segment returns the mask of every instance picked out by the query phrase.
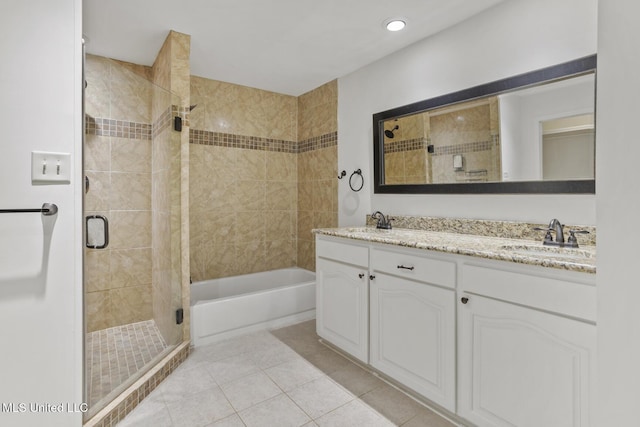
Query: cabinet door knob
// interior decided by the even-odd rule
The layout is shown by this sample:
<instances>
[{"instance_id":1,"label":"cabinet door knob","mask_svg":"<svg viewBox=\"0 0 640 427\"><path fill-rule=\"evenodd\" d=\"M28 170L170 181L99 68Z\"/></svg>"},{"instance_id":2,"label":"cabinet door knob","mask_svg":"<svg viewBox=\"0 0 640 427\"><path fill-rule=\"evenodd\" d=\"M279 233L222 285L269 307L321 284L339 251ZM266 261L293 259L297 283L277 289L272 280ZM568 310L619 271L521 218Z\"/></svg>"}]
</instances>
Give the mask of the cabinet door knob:
<instances>
[{"instance_id":1,"label":"cabinet door knob","mask_svg":"<svg viewBox=\"0 0 640 427\"><path fill-rule=\"evenodd\" d=\"M369 278L371 280L375 279L376 276L374 275L370 275Z\"/></svg>"},{"instance_id":2,"label":"cabinet door knob","mask_svg":"<svg viewBox=\"0 0 640 427\"><path fill-rule=\"evenodd\" d=\"M358 275L360 279L364 278L365 274L363 273L362 273L358 274Z\"/></svg>"},{"instance_id":3,"label":"cabinet door knob","mask_svg":"<svg viewBox=\"0 0 640 427\"><path fill-rule=\"evenodd\" d=\"M461 301L463 304L467 304L469 300L470 299L466 297L462 297L461 300Z\"/></svg>"}]
</instances>

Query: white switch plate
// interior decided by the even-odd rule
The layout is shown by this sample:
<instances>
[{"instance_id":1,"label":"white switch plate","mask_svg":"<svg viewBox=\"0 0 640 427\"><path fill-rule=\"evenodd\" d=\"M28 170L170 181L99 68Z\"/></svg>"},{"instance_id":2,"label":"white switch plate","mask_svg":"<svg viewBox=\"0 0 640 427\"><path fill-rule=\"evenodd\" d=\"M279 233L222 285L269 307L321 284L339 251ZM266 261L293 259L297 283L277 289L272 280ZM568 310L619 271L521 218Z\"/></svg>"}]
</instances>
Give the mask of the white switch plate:
<instances>
[{"instance_id":1,"label":"white switch plate","mask_svg":"<svg viewBox=\"0 0 640 427\"><path fill-rule=\"evenodd\" d=\"M46 152L32 151L32 184L70 184L71 153L62 153Z\"/></svg>"}]
</instances>

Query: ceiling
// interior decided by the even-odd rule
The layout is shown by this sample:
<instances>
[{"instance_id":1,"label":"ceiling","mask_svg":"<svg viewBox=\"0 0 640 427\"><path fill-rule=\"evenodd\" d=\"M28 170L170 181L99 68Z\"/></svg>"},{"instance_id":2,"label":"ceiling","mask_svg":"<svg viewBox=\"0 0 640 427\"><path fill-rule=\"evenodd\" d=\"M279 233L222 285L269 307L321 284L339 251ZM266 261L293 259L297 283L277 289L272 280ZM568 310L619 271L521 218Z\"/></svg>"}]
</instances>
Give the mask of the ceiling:
<instances>
[{"instance_id":1,"label":"ceiling","mask_svg":"<svg viewBox=\"0 0 640 427\"><path fill-rule=\"evenodd\" d=\"M327 82L350 73L391 53L458 23L504 0L191 0L83 0L83 32L87 41L86 52L125 61L151 66L169 31L173 30L191 35L191 74L208 78L296 96L303 94ZM408 25L403 31L392 33L383 28L384 20L396 17L403 18Z\"/></svg>"}]
</instances>

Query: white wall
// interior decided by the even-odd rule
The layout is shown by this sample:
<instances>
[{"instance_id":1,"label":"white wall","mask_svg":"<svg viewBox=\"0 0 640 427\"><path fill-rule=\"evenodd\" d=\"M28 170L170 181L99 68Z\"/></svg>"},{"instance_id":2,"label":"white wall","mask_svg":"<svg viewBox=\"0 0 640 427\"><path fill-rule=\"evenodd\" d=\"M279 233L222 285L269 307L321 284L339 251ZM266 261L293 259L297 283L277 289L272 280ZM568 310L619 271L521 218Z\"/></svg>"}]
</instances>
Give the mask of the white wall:
<instances>
[{"instance_id":1,"label":"white wall","mask_svg":"<svg viewBox=\"0 0 640 427\"><path fill-rule=\"evenodd\" d=\"M595 197L588 195L567 196L563 195L389 195L373 194L372 129L372 114L392 108L596 53L597 0L509 0L450 29L444 31L339 79L338 122L338 170L352 171L361 167L365 178L365 187L358 193L352 193L346 183L339 184L339 222L341 226L363 224L365 215L375 209L384 213L534 221L545 222L556 216L566 223L595 225Z\"/></svg>"},{"instance_id":2,"label":"white wall","mask_svg":"<svg viewBox=\"0 0 640 427\"><path fill-rule=\"evenodd\" d=\"M597 286L598 292L598 361L599 417L596 426L639 426L638 407L640 396L640 282L638 274L640 194L637 184L640 180L638 161L640 154L638 115L638 97L640 93L640 28L637 21L640 14L640 3L636 0L599 1L597 128L596 160L597 164L597 198L598 260Z\"/></svg>"},{"instance_id":3,"label":"white wall","mask_svg":"<svg viewBox=\"0 0 640 427\"><path fill-rule=\"evenodd\" d=\"M3 344L0 353L0 404L27 404L25 413L7 413L7 407L0 407L0 426L81 426L81 413L67 413L67 405L80 404L82 400L81 185L81 0L10 0L2 3L3 8L0 18L3 40L0 44L0 55L3 59L0 77L0 121L2 132L0 139L0 208L36 208L46 201L56 203L60 211L51 229L50 256L46 273L36 278L42 250L44 232L40 214L0 214L0 336ZM33 186L31 182L30 153L34 150L72 153L72 181L70 185L52 186ZM64 413L44 412L30 413L29 403L56 405L63 404Z\"/></svg>"}]
</instances>

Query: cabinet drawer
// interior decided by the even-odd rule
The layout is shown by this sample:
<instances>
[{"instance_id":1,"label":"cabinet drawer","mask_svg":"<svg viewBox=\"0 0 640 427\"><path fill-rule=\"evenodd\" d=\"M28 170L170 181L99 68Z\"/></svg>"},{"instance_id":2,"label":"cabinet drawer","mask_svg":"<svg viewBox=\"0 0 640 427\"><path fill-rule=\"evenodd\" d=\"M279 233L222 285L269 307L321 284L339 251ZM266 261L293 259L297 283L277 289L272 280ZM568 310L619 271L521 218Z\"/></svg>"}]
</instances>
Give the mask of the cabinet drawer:
<instances>
[{"instance_id":1,"label":"cabinet drawer","mask_svg":"<svg viewBox=\"0 0 640 427\"><path fill-rule=\"evenodd\" d=\"M373 248L372 251L372 267L374 270L402 277L451 288L455 288L456 272L456 266L455 262L436 259L416 254L412 254L378 249Z\"/></svg>"},{"instance_id":2,"label":"cabinet drawer","mask_svg":"<svg viewBox=\"0 0 640 427\"><path fill-rule=\"evenodd\" d=\"M361 246L351 242L345 243L337 242L339 241L328 240L318 237L316 241L316 256L334 260L349 264L366 267L368 266L368 256L369 254L367 246Z\"/></svg>"},{"instance_id":3,"label":"cabinet drawer","mask_svg":"<svg viewBox=\"0 0 640 427\"><path fill-rule=\"evenodd\" d=\"M544 275L528 274L515 271L488 266L465 264L462 269L461 291L468 292L493 298L516 303L521 305L557 313L563 315L595 322L597 309L596 304L596 287L586 282L591 278L585 278L583 282L576 280L575 275L566 279L560 275Z\"/></svg>"}]
</instances>

